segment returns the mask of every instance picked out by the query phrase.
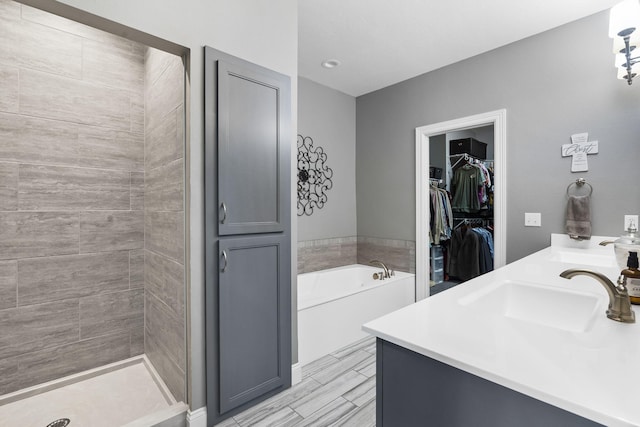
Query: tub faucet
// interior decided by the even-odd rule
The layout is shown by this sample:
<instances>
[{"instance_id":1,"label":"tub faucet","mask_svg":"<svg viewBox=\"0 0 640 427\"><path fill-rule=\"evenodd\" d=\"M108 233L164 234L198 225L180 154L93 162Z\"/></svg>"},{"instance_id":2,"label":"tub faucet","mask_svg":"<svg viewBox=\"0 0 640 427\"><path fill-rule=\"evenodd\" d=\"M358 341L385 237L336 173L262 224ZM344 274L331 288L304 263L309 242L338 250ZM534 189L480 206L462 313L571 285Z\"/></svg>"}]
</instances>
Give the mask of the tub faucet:
<instances>
[{"instance_id":1,"label":"tub faucet","mask_svg":"<svg viewBox=\"0 0 640 427\"><path fill-rule=\"evenodd\" d=\"M374 265L378 265L382 267L384 271L384 277L382 278L390 278L393 274L394 273L390 270L388 268L384 263L378 260L371 260L369 263L369 264Z\"/></svg>"},{"instance_id":2,"label":"tub faucet","mask_svg":"<svg viewBox=\"0 0 640 427\"><path fill-rule=\"evenodd\" d=\"M635 314L631 308L630 301L626 286L626 283L623 276L618 279L617 286L608 279L607 277L600 273L584 269L568 269L559 274L560 276L567 279L570 279L577 275L585 275L594 278L605 287L609 296L609 304L606 313L608 318L617 321L625 323L635 323Z\"/></svg>"}]
</instances>

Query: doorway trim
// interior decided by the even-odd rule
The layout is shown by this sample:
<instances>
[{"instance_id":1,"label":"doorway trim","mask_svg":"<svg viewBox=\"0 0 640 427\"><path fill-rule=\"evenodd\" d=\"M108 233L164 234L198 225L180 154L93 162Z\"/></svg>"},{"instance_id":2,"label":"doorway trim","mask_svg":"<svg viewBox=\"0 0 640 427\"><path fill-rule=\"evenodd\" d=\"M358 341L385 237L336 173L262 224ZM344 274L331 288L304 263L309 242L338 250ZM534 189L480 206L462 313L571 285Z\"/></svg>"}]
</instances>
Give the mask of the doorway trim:
<instances>
[{"instance_id":1,"label":"doorway trim","mask_svg":"<svg viewBox=\"0 0 640 427\"><path fill-rule=\"evenodd\" d=\"M430 243L428 237L430 218L428 171L430 162L429 155L429 138L444 133L469 129L489 125L494 125L494 176L495 180L494 195L494 269L506 265L506 231L507 227L506 204L507 187L506 182L506 108L493 111L423 126L416 128L416 167L415 171L416 183L416 300L424 299L430 295L429 279L429 253Z\"/></svg>"}]
</instances>

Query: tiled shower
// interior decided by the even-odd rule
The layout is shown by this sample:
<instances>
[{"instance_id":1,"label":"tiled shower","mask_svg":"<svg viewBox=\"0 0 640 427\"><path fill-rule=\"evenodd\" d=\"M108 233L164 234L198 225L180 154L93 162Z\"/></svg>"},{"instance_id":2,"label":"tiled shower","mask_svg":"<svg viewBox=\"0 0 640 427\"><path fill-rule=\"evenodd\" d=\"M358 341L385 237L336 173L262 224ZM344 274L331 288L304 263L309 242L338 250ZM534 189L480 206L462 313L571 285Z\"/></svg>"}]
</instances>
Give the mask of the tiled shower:
<instances>
[{"instance_id":1,"label":"tiled shower","mask_svg":"<svg viewBox=\"0 0 640 427\"><path fill-rule=\"evenodd\" d=\"M0 0L0 119L0 395L145 353L178 401L185 400L184 168L184 66L178 57L58 17L12 1Z\"/></svg>"}]
</instances>

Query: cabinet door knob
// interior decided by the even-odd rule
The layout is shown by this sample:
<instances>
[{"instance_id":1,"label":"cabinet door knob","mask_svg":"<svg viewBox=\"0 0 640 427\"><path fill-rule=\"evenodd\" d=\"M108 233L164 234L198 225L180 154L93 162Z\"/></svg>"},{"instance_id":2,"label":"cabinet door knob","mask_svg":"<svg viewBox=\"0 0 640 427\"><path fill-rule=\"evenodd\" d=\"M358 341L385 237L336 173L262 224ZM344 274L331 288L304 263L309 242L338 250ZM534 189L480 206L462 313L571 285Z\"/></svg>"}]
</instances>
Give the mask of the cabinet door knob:
<instances>
[{"instance_id":1,"label":"cabinet door knob","mask_svg":"<svg viewBox=\"0 0 640 427\"><path fill-rule=\"evenodd\" d=\"M221 271L223 274L226 270L228 265L228 257L226 251L223 250L221 256L223 260L224 263L222 267L221 266Z\"/></svg>"},{"instance_id":2,"label":"cabinet door knob","mask_svg":"<svg viewBox=\"0 0 640 427\"><path fill-rule=\"evenodd\" d=\"M223 202L222 202L220 207L222 211L222 215L220 219L220 223L223 224L225 223L227 216L227 208L225 203Z\"/></svg>"}]
</instances>

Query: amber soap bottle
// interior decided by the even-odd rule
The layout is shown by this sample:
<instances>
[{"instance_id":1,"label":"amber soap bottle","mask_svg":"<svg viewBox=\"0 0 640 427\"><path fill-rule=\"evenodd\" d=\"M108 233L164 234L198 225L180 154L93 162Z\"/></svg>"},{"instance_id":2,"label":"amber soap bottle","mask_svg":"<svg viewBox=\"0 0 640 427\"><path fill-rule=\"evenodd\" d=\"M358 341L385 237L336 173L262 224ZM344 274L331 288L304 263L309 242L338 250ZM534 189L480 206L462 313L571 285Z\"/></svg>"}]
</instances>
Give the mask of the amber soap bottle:
<instances>
[{"instance_id":1,"label":"amber soap bottle","mask_svg":"<svg viewBox=\"0 0 640 427\"><path fill-rule=\"evenodd\" d=\"M620 274L625 277L627 290L632 304L640 304L640 270L638 270L639 265L638 254L634 251L630 251L629 254L627 264L627 269L622 270Z\"/></svg>"}]
</instances>

